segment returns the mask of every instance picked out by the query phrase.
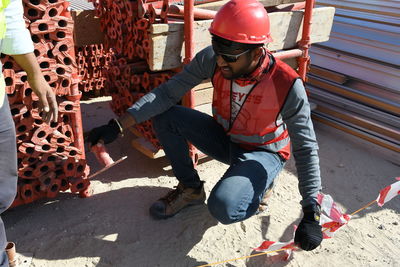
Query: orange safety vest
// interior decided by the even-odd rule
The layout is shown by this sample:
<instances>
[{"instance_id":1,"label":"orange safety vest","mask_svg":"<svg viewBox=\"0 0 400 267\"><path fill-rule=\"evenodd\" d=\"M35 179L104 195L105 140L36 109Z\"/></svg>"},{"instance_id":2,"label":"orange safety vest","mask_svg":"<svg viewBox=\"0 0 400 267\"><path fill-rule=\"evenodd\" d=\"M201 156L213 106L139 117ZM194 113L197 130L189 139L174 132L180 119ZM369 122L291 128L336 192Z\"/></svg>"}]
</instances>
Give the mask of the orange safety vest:
<instances>
[{"instance_id":1,"label":"orange safety vest","mask_svg":"<svg viewBox=\"0 0 400 267\"><path fill-rule=\"evenodd\" d=\"M218 66L212 78L214 89L212 108L213 115L217 122L222 125L233 142L238 143L243 147L247 149L261 148L270 151L279 153L285 159L289 159L290 155L290 141L287 128L280 117L280 112L285 102L287 96L295 81L299 76L291 67L279 60L275 59L275 61L267 72L265 72L259 82L255 84L247 96L238 114L233 123L230 122L231 110L231 89L233 81L225 79L222 75Z\"/></svg>"}]
</instances>

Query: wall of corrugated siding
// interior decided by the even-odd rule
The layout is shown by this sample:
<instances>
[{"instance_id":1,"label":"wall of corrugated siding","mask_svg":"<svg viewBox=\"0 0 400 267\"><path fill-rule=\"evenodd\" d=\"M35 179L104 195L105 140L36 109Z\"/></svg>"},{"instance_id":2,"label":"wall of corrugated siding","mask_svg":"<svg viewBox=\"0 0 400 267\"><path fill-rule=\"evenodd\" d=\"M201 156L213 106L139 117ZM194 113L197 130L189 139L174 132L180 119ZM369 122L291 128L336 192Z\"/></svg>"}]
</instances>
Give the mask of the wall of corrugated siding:
<instances>
[{"instance_id":1,"label":"wall of corrugated siding","mask_svg":"<svg viewBox=\"0 0 400 267\"><path fill-rule=\"evenodd\" d=\"M332 6L336 8L334 22L329 42L312 45L310 52L312 65L319 70L333 71L325 77L321 72L309 74L310 79L307 85L310 92L310 99L320 106L313 112L315 119L400 153L400 5L400 1L387 0L383 1L363 0L340 1L334 0L317 0L317 6ZM329 79L329 75L337 76L342 78L343 83L336 83Z\"/></svg>"}]
</instances>

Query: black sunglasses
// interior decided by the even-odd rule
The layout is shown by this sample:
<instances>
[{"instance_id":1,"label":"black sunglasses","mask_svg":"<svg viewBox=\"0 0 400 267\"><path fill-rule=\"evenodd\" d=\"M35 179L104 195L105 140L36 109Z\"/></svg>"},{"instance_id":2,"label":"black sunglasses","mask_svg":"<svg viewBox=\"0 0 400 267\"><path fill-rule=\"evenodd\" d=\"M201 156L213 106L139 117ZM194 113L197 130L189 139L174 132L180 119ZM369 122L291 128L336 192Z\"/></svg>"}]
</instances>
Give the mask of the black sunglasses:
<instances>
[{"instance_id":1,"label":"black sunglasses","mask_svg":"<svg viewBox=\"0 0 400 267\"><path fill-rule=\"evenodd\" d=\"M237 61L239 57L248 52L252 50L249 49L241 53L235 55L222 53L215 51L214 51L216 56L221 56L224 60L225 61L229 63L233 63Z\"/></svg>"}]
</instances>

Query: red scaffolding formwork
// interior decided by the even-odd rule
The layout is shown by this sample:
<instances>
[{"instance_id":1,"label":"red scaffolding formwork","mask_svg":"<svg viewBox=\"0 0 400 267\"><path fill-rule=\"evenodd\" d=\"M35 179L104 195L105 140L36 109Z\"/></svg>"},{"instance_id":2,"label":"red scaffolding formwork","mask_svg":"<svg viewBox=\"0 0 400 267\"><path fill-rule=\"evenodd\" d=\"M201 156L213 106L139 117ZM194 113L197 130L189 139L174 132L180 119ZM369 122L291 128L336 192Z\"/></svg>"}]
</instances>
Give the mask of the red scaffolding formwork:
<instances>
[{"instance_id":1,"label":"red scaffolding formwork","mask_svg":"<svg viewBox=\"0 0 400 267\"><path fill-rule=\"evenodd\" d=\"M90 183L87 177L90 168L86 163L85 151L83 141L82 123L80 107L80 100L81 94L78 89L78 78L73 45L73 22L67 9L69 2L62 0L52 2L23 0L26 27L30 30L34 46L34 53L45 78L58 97L59 113L58 121L47 124L41 118L38 107L38 97L34 94L27 81L27 75L16 63L11 57L2 55L3 73L7 84L6 89L14 122L16 126L18 167L18 185L16 198L12 205L14 207L32 202L38 199L56 197L59 192L69 190L74 193L79 193L83 198L90 195L89 187Z\"/></svg>"}]
</instances>

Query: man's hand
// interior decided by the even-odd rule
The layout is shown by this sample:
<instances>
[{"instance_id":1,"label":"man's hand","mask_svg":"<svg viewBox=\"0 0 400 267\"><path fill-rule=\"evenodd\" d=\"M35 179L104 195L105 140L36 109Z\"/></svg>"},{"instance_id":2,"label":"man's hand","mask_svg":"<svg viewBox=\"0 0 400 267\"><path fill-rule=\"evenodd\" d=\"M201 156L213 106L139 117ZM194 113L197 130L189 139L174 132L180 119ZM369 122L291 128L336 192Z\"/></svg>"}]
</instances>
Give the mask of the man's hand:
<instances>
[{"instance_id":1,"label":"man's hand","mask_svg":"<svg viewBox=\"0 0 400 267\"><path fill-rule=\"evenodd\" d=\"M119 134L122 134L123 129L122 128L119 122L115 119L111 119L108 123L108 124L100 126L100 127L93 128L90 132L87 138L87 141L90 142L91 146L95 145L101 140L106 144L110 143L116 140Z\"/></svg>"},{"instance_id":2,"label":"man's hand","mask_svg":"<svg viewBox=\"0 0 400 267\"><path fill-rule=\"evenodd\" d=\"M26 53L28 54L12 55L12 56L19 66L26 71L28 79L29 84L34 92L38 97L40 106L39 108L42 113L42 117L45 122L48 123L51 121L57 122L58 118L58 106L55 95L53 91L44 78L36 58L33 53Z\"/></svg>"},{"instance_id":3,"label":"man's hand","mask_svg":"<svg viewBox=\"0 0 400 267\"><path fill-rule=\"evenodd\" d=\"M58 116L58 106L55 95L53 91L41 74L39 77L34 77L27 79L32 89L37 96L39 100L39 111L42 112L42 118L47 124L51 121L57 122Z\"/></svg>"},{"instance_id":4,"label":"man's hand","mask_svg":"<svg viewBox=\"0 0 400 267\"><path fill-rule=\"evenodd\" d=\"M320 219L320 209L318 205L314 204L315 205L308 206L303 208L304 215L296 231L294 240L297 245L304 250L309 251L314 249L319 246L322 241L323 237L322 232L322 228L319 223Z\"/></svg>"}]
</instances>

